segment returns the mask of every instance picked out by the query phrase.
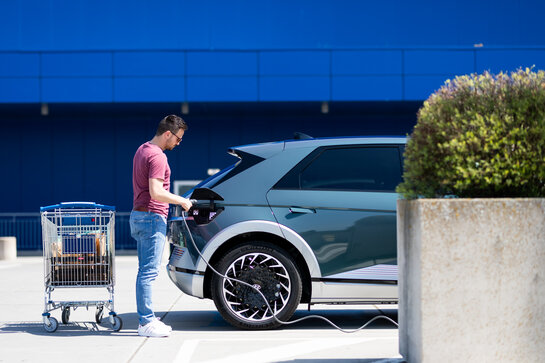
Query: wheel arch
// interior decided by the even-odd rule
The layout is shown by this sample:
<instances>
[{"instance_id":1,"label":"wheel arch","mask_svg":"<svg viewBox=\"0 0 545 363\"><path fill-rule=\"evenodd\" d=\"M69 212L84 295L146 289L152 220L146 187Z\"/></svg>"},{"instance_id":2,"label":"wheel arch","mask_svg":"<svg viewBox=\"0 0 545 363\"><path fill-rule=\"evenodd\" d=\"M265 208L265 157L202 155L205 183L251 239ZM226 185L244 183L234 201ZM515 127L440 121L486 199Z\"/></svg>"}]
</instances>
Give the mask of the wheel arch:
<instances>
[{"instance_id":1,"label":"wheel arch","mask_svg":"<svg viewBox=\"0 0 545 363\"><path fill-rule=\"evenodd\" d=\"M297 247L284 238L273 233L258 231L252 232L246 232L232 237L223 242L214 252L209 261L210 264L215 267L222 256L230 250L251 241L263 241L272 243L284 249L294 260L296 267L300 272L302 284L302 290L301 303L307 303L311 301L312 289L311 276L307 262ZM207 266L205 272L203 292L205 298L211 298L211 278L214 272Z\"/></svg>"}]
</instances>

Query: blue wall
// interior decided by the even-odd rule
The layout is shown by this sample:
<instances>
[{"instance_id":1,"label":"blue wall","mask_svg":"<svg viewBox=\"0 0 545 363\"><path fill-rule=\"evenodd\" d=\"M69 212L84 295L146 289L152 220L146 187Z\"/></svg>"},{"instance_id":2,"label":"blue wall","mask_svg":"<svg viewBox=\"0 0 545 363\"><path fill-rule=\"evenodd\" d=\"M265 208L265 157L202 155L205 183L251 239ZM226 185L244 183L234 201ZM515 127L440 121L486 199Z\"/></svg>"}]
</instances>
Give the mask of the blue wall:
<instances>
[{"instance_id":1,"label":"blue wall","mask_svg":"<svg viewBox=\"0 0 545 363\"><path fill-rule=\"evenodd\" d=\"M519 67L545 68L545 47L537 49L522 48L482 49L392 49L334 50L232 51L126 51L46 52L0 52L0 103L119 102L175 102L330 101L424 100L447 79L458 75L489 70L493 72L512 71Z\"/></svg>"},{"instance_id":2,"label":"blue wall","mask_svg":"<svg viewBox=\"0 0 545 363\"><path fill-rule=\"evenodd\" d=\"M0 52L0 103L125 102L168 102L333 101L424 100L447 79L458 75L489 70L493 72L512 71L519 67L545 68L545 47L538 49L503 48L499 49L376 49L352 50L214 51L127 51L105 52L101 51L65 52Z\"/></svg>"},{"instance_id":3,"label":"blue wall","mask_svg":"<svg viewBox=\"0 0 545 363\"><path fill-rule=\"evenodd\" d=\"M172 102L339 101L424 100L447 79L459 74L485 71L511 71L519 67L545 68L545 34L541 17L545 10L545 1L402 1L238 1L183 1L165 0L153 3L149 1L19 1L3 1L0 5L0 87L0 103L73 102Z\"/></svg>"},{"instance_id":4,"label":"blue wall","mask_svg":"<svg viewBox=\"0 0 545 363\"><path fill-rule=\"evenodd\" d=\"M259 1L239 0L226 1L216 0L187 1L175 0L151 1L147 0L8 0L0 3L0 33L5 34L0 41L0 50L34 51L101 50L251 50L258 49L277 50L320 49L426 47L466 47L481 43L486 47L521 46L540 46L544 45L542 17L545 12L545 2L532 0L459 0L455 1L403 0L368 1L360 0L303 0L293 1L263 0Z\"/></svg>"}]
</instances>

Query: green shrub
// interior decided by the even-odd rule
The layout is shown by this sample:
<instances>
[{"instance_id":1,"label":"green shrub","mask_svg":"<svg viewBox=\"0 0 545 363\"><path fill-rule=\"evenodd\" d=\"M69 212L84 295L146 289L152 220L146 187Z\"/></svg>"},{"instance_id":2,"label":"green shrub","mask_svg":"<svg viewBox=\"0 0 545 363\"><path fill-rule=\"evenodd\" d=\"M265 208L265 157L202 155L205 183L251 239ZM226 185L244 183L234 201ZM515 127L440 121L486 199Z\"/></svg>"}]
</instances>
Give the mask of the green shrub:
<instances>
[{"instance_id":1,"label":"green shrub","mask_svg":"<svg viewBox=\"0 0 545 363\"><path fill-rule=\"evenodd\" d=\"M483 197L545 197L545 71L536 72L528 68L507 74L501 73L495 76L489 73L460 76L446 82L440 89L430 96L418 113L418 121L406 147L404 170L404 182L398 186L397 192L409 199L420 197L429 198L451 196L470 198Z\"/></svg>"}]
</instances>

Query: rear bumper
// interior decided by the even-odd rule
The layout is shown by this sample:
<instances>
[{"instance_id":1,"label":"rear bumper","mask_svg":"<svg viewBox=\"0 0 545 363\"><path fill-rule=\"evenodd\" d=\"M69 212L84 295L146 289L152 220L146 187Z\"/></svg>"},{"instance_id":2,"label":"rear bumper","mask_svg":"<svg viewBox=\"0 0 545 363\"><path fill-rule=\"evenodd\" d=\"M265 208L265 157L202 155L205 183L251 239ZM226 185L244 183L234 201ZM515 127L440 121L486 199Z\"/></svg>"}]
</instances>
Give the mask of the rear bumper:
<instances>
[{"instance_id":1,"label":"rear bumper","mask_svg":"<svg viewBox=\"0 0 545 363\"><path fill-rule=\"evenodd\" d=\"M204 283L204 271L197 271L195 265L186 248L182 248L177 246L174 249L167 266L167 272L170 278L178 287L181 290L186 294L200 298L204 297L203 289Z\"/></svg>"}]
</instances>

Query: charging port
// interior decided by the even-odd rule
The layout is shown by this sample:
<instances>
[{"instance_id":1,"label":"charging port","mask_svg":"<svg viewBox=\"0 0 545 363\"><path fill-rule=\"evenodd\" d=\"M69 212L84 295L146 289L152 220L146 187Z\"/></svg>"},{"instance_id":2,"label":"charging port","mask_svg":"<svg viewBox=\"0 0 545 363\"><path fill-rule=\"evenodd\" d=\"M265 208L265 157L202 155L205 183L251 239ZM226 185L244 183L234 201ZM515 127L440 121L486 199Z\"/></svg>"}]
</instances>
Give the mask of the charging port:
<instances>
[{"instance_id":1,"label":"charging port","mask_svg":"<svg viewBox=\"0 0 545 363\"><path fill-rule=\"evenodd\" d=\"M207 188L196 188L191 195L191 199L195 201L192 208L188 211L188 215L193 217L196 224L200 225L209 223L221 213L225 209L215 202L225 200L217 193Z\"/></svg>"}]
</instances>

